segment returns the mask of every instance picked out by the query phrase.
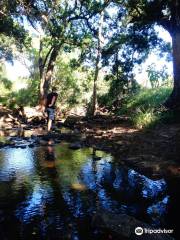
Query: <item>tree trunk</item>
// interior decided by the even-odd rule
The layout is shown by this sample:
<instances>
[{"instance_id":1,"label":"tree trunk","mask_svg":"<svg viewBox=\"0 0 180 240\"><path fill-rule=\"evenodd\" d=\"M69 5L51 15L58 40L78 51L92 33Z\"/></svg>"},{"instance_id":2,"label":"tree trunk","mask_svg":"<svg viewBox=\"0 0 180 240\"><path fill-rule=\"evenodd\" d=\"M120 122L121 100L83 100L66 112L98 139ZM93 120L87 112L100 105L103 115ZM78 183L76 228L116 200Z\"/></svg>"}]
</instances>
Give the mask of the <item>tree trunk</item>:
<instances>
[{"instance_id":1,"label":"tree trunk","mask_svg":"<svg viewBox=\"0 0 180 240\"><path fill-rule=\"evenodd\" d=\"M179 31L175 31L177 32L172 35L172 39L173 57L173 67L174 81L174 85L173 90L170 96L166 102L165 105L166 107L175 109L180 107L180 28Z\"/></svg>"},{"instance_id":2,"label":"tree trunk","mask_svg":"<svg viewBox=\"0 0 180 240\"><path fill-rule=\"evenodd\" d=\"M180 5L179 0L176 0L175 2L174 0L171 6L171 18L169 26L169 29L167 29L171 35L172 39L172 45L173 65L174 85L173 90L171 94L167 100L165 104L165 106L171 109L180 109Z\"/></svg>"},{"instance_id":3,"label":"tree trunk","mask_svg":"<svg viewBox=\"0 0 180 240\"><path fill-rule=\"evenodd\" d=\"M101 54L99 50L98 53L96 61L95 71L94 80L93 89L92 104L92 113L91 113L93 117L95 115L97 107L97 84L99 72L100 66L100 62Z\"/></svg>"},{"instance_id":4,"label":"tree trunk","mask_svg":"<svg viewBox=\"0 0 180 240\"><path fill-rule=\"evenodd\" d=\"M46 69L44 64L43 71L41 68L40 70L40 78L41 76L40 83L40 105L42 109L45 105L46 99L49 89L50 86L53 73L56 59L57 59L58 54L59 50L59 47L54 47L52 50L48 63L47 69Z\"/></svg>"},{"instance_id":5,"label":"tree trunk","mask_svg":"<svg viewBox=\"0 0 180 240\"><path fill-rule=\"evenodd\" d=\"M95 72L94 79L93 90L92 101L92 105L91 109L92 109L90 114L93 116L96 114L97 104L97 84L99 73L101 61L101 53L103 45L103 41L102 30L104 18L104 13L102 10L99 24L98 35L98 44L97 55L95 67Z\"/></svg>"}]
</instances>

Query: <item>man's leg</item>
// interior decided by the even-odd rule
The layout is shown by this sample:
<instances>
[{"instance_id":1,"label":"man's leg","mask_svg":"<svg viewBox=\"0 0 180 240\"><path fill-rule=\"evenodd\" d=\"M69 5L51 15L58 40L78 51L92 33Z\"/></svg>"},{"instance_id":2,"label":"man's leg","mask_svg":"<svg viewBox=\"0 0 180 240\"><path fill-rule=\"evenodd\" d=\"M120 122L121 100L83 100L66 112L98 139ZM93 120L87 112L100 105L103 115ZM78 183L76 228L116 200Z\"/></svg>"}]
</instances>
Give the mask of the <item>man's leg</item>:
<instances>
[{"instance_id":1,"label":"man's leg","mask_svg":"<svg viewBox=\"0 0 180 240\"><path fill-rule=\"evenodd\" d=\"M48 122L48 132L52 131L51 130L53 121L55 117L55 110L53 109L49 109Z\"/></svg>"},{"instance_id":2,"label":"man's leg","mask_svg":"<svg viewBox=\"0 0 180 240\"><path fill-rule=\"evenodd\" d=\"M48 132L51 131L52 126L52 122L53 120L52 119L48 119Z\"/></svg>"}]
</instances>

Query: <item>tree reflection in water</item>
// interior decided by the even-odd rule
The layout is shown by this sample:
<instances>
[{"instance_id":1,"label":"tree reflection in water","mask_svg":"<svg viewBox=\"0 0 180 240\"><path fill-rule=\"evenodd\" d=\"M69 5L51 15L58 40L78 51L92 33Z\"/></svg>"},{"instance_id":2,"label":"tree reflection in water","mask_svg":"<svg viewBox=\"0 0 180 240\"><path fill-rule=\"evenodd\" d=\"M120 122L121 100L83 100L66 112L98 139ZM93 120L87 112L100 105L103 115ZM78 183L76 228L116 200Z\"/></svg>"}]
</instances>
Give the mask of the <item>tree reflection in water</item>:
<instances>
[{"instance_id":1,"label":"tree reflection in water","mask_svg":"<svg viewBox=\"0 0 180 240\"><path fill-rule=\"evenodd\" d=\"M53 239L69 239L91 239L96 237L101 240L101 233L92 228L90 223L94 213L102 208L115 213L125 213L136 217L139 219L158 226L165 226L167 221L167 214L169 201L170 197L167 193L167 185L164 179L160 179L155 181L149 179L131 169L125 167L116 162L111 155L105 153L94 149L86 148L74 151L69 149L68 144L62 142L61 145L22 149L5 149L0 151L0 189L0 217L1 223L4 228L4 236L10 240L14 233L16 237L21 237L29 239L33 236L40 239L48 239L48 236L53 236ZM7 231L9 224L13 225L11 233Z\"/></svg>"}]
</instances>

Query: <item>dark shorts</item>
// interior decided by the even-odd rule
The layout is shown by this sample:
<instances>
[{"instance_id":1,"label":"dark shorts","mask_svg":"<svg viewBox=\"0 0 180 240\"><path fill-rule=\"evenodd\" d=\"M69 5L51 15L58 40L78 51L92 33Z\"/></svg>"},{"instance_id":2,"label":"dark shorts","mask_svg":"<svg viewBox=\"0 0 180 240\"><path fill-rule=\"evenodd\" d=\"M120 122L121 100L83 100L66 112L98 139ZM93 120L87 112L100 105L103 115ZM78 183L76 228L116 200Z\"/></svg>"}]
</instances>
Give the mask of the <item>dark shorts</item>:
<instances>
[{"instance_id":1,"label":"dark shorts","mask_svg":"<svg viewBox=\"0 0 180 240\"><path fill-rule=\"evenodd\" d=\"M47 108L46 110L48 115L48 119L53 120L55 119L55 109L53 108Z\"/></svg>"}]
</instances>

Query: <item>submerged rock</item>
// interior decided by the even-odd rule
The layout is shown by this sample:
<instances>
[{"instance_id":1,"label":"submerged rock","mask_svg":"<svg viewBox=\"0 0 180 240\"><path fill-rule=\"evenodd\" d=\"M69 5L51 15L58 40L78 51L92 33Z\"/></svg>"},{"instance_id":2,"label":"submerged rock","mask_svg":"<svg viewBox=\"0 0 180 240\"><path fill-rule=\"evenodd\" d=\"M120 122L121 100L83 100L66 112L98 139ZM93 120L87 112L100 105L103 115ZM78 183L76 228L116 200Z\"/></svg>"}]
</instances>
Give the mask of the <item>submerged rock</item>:
<instances>
[{"instance_id":1,"label":"submerged rock","mask_svg":"<svg viewBox=\"0 0 180 240\"><path fill-rule=\"evenodd\" d=\"M69 148L74 150L79 149L83 147L81 143L80 142L77 142L70 144Z\"/></svg>"},{"instance_id":2,"label":"submerged rock","mask_svg":"<svg viewBox=\"0 0 180 240\"><path fill-rule=\"evenodd\" d=\"M35 144L31 143L27 146L29 146L31 148L35 147Z\"/></svg>"},{"instance_id":3,"label":"submerged rock","mask_svg":"<svg viewBox=\"0 0 180 240\"><path fill-rule=\"evenodd\" d=\"M60 143L62 141L58 139L55 139L54 142L56 143Z\"/></svg>"},{"instance_id":4,"label":"submerged rock","mask_svg":"<svg viewBox=\"0 0 180 240\"><path fill-rule=\"evenodd\" d=\"M0 148L4 147L5 145L5 143L4 142L0 142Z\"/></svg>"}]
</instances>

